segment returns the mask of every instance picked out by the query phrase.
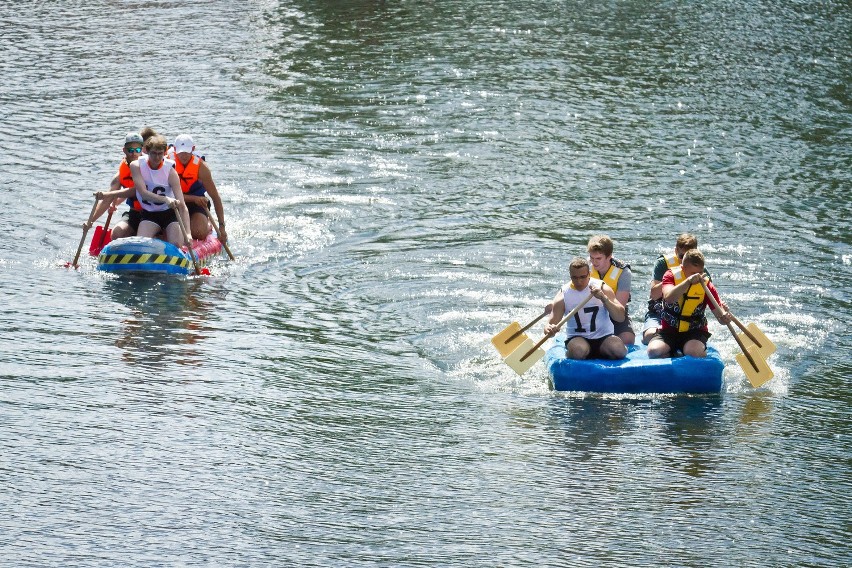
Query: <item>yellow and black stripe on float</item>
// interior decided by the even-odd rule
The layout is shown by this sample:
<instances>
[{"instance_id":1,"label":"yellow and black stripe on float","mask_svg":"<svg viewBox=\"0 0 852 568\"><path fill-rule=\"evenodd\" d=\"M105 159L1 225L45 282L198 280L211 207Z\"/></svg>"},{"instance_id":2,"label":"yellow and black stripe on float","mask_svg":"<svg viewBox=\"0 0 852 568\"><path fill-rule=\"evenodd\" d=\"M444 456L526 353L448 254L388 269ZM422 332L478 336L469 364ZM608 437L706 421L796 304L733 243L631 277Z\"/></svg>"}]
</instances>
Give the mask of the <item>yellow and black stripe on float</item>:
<instances>
[{"instance_id":1,"label":"yellow and black stripe on float","mask_svg":"<svg viewBox=\"0 0 852 568\"><path fill-rule=\"evenodd\" d=\"M99 263L103 265L147 264L156 264L177 266L183 268L189 268L190 261L184 257L160 254L154 254L147 253L143 254L101 254L99 257Z\"/></svg>"}]
</instances>

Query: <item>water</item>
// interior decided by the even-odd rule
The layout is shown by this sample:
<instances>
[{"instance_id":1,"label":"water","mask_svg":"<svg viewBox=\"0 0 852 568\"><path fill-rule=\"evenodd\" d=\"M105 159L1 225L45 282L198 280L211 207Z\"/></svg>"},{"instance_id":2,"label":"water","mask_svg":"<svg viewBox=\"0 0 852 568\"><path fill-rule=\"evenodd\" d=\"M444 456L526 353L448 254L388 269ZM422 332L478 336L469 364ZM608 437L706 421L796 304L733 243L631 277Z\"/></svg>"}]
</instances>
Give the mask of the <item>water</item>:
<instances>
[{"instance_id":1,"label":"water","mask_svg":"<svg viewBox=\"0 0 852 568\"><path fill-rule=\"evenodd\" d=\"M231 2L6 2L0 6L0 209L0 284L4 297L0 326L0 565L633 566L849 566L850 346L844 326L850 315L850 66L852 14L847 3L615 2ZM779 346L771 363L778 377L761 389L750 388L734 359L737 349L726 329L713 324L713 341L727 363L722 394L713 397L615 396L550 392L541 363L520 379L498 359L488 340L511 321L529 321L566 277L566 265L593 233L609 233L634 271L633 319L639 320L654 258L682 231L696 232L717 286L741 320L756 322ZM61 268L74 255L94 190L105 189L118 163L123 135L146 124L171 137L188 131L205 154L222 195L235 263L217 261L212 279L116 278L99 273L87 256L78 272Z\"/></svg>"}]
</instances>

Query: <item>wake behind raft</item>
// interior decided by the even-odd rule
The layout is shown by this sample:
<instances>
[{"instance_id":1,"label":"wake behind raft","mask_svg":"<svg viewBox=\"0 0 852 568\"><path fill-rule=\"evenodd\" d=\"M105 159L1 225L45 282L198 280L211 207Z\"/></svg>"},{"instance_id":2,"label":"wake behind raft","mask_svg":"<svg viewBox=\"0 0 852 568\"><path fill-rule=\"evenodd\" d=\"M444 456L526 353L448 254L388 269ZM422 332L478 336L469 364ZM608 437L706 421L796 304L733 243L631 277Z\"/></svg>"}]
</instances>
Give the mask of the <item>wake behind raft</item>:
<instances>
[{"instance_id":1,"label":"wake behind raft","mask_svg":"<svg viewBox=\"0 0 852 568\"><path fill-rule=\"evenodd\" d=\"M185 247L180 248L168 242L157 239L144 237L130 237L110 241L97 253L94 246L90 253L98 254L97 268L102 271L113 273L160 273L186 275L194 274L195 268L193 261ZM192 248L200 269L206 266L208 260L222 250L222 244L213 231L205 240L192 240Z\"/></svg>"},{"instance_id":2,"label":"wake behind raft","mask_svg":"<svg viewBox=\"0 0 852 568\"><path fill-rule=\"evenodd\" d=\"M715 348L707 346L707 357L699 358L687 356L672 358L649 359L645 346L629 345L626 358L619 360L573 360L567 358L563 336L547 351L545 361L554 390L606 393L717 393L721 390L724 364Z\"/></svg>"}]
</instances>

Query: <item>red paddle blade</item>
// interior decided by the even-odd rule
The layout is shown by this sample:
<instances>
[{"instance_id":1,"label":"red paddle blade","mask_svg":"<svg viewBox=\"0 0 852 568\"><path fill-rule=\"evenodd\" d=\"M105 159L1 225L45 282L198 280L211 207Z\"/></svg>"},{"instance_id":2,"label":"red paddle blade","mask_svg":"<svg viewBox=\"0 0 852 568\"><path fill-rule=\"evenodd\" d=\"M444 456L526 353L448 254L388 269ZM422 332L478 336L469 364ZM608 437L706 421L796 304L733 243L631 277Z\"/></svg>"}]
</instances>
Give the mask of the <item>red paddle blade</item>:
<instances>
[{"instance_id":1,"label":"red paddle blade","mask_svg":"<svg viewBox=\"0 0 852 568\"><path fill-rule=\"evenodd\" d=\"M111 241L111 229L104 231L104 227L99 225L95 229L90 246L89 251L90 256L96 256L100 253L101 249Z\"/></svg>"}]
</instances>

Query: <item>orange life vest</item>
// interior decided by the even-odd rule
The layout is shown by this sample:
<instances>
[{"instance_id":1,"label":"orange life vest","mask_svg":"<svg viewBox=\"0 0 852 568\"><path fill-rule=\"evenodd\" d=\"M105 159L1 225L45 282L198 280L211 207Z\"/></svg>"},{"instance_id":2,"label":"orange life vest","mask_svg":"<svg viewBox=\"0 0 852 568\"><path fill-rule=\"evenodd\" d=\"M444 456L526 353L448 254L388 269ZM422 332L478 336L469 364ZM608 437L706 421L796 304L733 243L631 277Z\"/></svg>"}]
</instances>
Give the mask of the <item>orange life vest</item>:
<instances>
[{"instance_id":1,"label":"orange life vest","mask_svg":"<svg viewBox=\"0 0 852 568\"><path fill-rule=\"evenodd\" d=\"M205 194L205 189L199 179L199 171L202 159L198 156L193 155L189 161L184 165L179 159L175 158L175 169L178 174L183 193L200 196Z\"/></svg>"},{"instance_id":2,"label":"orange life vest","mask_svg":"<svg viewBox=\"0 0 852 568\"><path fill-rule=\"evenodd\" d=\"M120 162L118 173L118 180L121 186L125 188L132 188L135 186L129 166L125 159ZM142 209L141 205L138 201L135 196L126 199L126 203L133 209L139 211Z\"/></svg>"}]
</instances>

